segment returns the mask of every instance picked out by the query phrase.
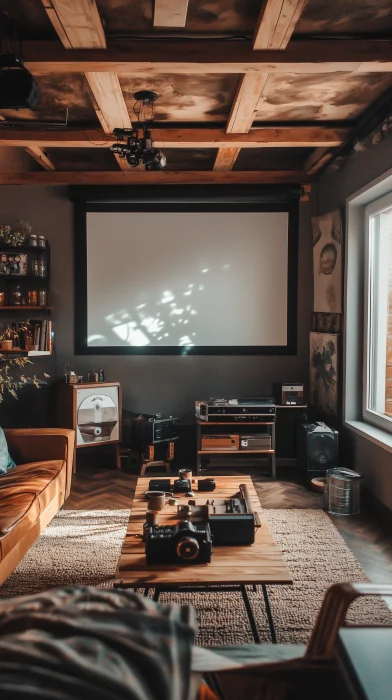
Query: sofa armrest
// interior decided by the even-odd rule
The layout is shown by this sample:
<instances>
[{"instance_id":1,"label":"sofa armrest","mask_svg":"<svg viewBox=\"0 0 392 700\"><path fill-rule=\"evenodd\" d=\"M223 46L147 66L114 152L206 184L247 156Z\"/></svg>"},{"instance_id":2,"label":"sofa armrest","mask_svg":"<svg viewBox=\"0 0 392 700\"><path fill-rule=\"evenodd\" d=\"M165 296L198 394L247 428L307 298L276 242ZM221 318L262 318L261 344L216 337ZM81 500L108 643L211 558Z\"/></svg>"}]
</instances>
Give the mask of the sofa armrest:
<instances>
[{"instance_id":1,"label":"sofa armrest","mask_svg":"<svg viewBox=\"0 0 392 700\"><path fill-rule=\"evenodd\" d=\"M19 464L52 460L61 460L66 462L66 486L65 499L69 495L71 484L74 455L75 431L69 429L53 428L30 428L26 429L4 429L10 453L15 462Z\"/></svg>"}]
</instances>

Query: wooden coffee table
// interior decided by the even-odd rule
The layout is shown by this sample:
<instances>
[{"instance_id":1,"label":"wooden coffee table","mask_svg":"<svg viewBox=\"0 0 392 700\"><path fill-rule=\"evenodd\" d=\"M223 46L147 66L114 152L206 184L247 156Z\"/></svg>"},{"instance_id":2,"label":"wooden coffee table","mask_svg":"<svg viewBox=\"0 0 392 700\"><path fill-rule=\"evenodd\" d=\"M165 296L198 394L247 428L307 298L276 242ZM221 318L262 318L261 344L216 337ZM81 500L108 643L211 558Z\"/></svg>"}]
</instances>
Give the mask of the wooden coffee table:
<instances>
[{"instance_id":1,"label":"wooden coffee table","mask_svg":"<svg viewBox=\"0 0 392 700\"><path fill-rule=\"evenodd\" d=\"M213 493L204 493L196 491L198 478L193 479L193 488L197 502L211 497L222 498L232 497L239 490L239 484L246 484L250 495L253 509L259 513L262 525L257 531L254 544L246 546L213 547L212 561L208 564L190 565L146 565L145 545L141 538L147 505L144 495L148 488L150 479L144 478L138 479L130 517L115 576L114 586L126 588L143 588L146 596L151 588L155 589L154 599L158 600L160 592L175 591L181 589L210 592L222 592L220 585L230 586L224 590L241 590L255 642L260 642L259 636L248 596L246 585L262 586L266 611L273 643L276 638L266 585L280 585L293 583L292 575L280 551L277 547L263 512L251 478L247 476L215 476L216 488ZM159 514L159 524L164 525L178 523L177 506L167 506ZM176 494L180 503L187 503L190 497Z\"/></svg>"}]
</instances>

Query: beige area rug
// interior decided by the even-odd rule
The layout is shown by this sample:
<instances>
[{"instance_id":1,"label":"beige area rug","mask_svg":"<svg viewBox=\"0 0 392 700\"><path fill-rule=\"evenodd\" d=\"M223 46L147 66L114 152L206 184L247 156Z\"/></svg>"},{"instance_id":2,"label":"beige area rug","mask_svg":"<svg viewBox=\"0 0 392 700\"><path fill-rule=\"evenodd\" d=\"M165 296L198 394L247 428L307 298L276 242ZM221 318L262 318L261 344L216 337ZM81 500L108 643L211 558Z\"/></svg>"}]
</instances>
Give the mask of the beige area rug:
<instances>
[{"instance_id":1,"label":"beige area rug","mask_svg":"<svg viewBox=\"0 0 392 700\"><path fill-rule=\"evenodd\" d=\"M367 581L366 574L327 515L320 510L292 509L288 510L263 510L278 544L295 578L293 586L269 586L268 591L278 642L305 643L308 639L326 589L333 583L347 581ZM107 588L111 586L129 515L127 510L75 511L62 510L53 520L10 577L0 589L0 598L31 594L52 587L75 585L95 585ZM160 600L194 604L198 612L199 628L198 643L207 646L248 643L253 641L241 594L236 592L226 592L222 586L222 593L179 593L162 594ZM358 623L392 623L391 614L382 600L364 599L352 606L349 616L350 621ZM249 586L249 596L262 640L268 642L270 638L261 590L255 594Z\"/></svg>"}]
</instances>

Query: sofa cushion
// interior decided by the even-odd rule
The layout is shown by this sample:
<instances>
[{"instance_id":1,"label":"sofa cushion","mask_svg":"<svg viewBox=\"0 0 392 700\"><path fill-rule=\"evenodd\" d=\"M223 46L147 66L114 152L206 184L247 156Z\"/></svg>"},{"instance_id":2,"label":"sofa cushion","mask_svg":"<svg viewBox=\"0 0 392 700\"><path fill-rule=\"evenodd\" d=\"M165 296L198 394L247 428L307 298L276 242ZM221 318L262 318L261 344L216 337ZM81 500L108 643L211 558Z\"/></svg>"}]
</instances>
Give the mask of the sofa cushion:
<instances>
[{"instance_id":1,"label":"sofa cushion","mask_svg":"<svg viewBox=\"0 0 392 700\"><path fill-rule=\"evenodd\" d=\"M14 492L8 489L4 490L0 488L0 538L5 535L23 518L30 509L32 510L26 524L31 521L31 516L33 516L33 521L39 517L39 504L35 494L27 491L22 492L17 490ZM34 509L31 507L36 500Z\"/></svg>"},{"instance_id":2,"label":"sofa cushion","mask_svg":"<svg viewBox=\"0 0 392 700\"><path fill-rule=\"evenodd\" d=\"M3 561L10 552L19 546L20 541L27 536L31 536L31 545L36 539L38 535L33 533L39 521L40 513L40 507L38 498L34 494L22 493L17 493L7 497L6 505L0 500L0 512L5 511L1 519L1 529L4 531L0 535L0 561Z\"/></svg>"},{"instance_id":3,"label":"sofa cushion","mask_svg":"<svg viewBox=\"0 0 392 700\"><path fill-rule=\"evenodd\" d=\"M16 466L16 468L2 477L0 481L0 492L7 488L30 491L37 495L42 492L51 481L57 477L57 476L65 466L64 460L47 460L49 461L34 462Z\"/></svg>"},{"instance_id":4,"label":"sofa cushion","mask_svg":"<svg viewBox=\"0 0 392 700\"><path fill-rule=\"evenodd\" d=\"M37 522L41 514L54 498L58 498L60 508L64 499L66 476L66 463L62 460L52 460L50 461L20 465L0 478L0 561L9 553Z\"/></svg>"},{"instance_id":5,"label":"sofa cushion","mask_svg":"<svg viewBox=\"0 0 392 700\"><path fill-rule=\"evenodd\" d=\"M2 428L0 428L0 475L7 473L7 471L15 466L15 462L11 458L8 449L6 438L4 432Z\"/></svg>"},{"instance_id":6,"label":"sofa cushion","mask_svg":"<svg viewBox=\"0 0 392 700\"><path fill-rule=\"evenodd\" d=\"M40 514L46 509L53 499L58 499L60 508L64 500L66 485L66 465L65 461L59 460L51 460L45 462L24 464L16 467L13 471L3 477L0 482L0 492L4 497L6 502L7 494L25 494L29 493L35 495L38 499Z\"/></svg>"}]
</instances>

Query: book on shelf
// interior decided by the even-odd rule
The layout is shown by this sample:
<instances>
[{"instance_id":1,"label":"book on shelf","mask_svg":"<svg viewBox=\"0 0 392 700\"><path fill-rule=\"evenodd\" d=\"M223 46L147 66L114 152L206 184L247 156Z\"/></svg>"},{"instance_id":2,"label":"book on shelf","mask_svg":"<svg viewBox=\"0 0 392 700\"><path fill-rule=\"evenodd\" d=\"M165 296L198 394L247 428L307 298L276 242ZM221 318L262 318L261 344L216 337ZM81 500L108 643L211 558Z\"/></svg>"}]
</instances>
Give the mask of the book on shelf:
<instances>
[{"instance_id":1,"label":"book on shelf","mask_svg":"<svg viewBox=\"0 0 392 700\"><path fill-rule=\"evenodd\" d=\"M52 350L53 335L52 330L52 320L42 319L44 320L31 320L27 323L19 323L19 330L20 348L23 350L29 350L33 349L36 352L51 352Z\"/></svg>"}]
</instances>

